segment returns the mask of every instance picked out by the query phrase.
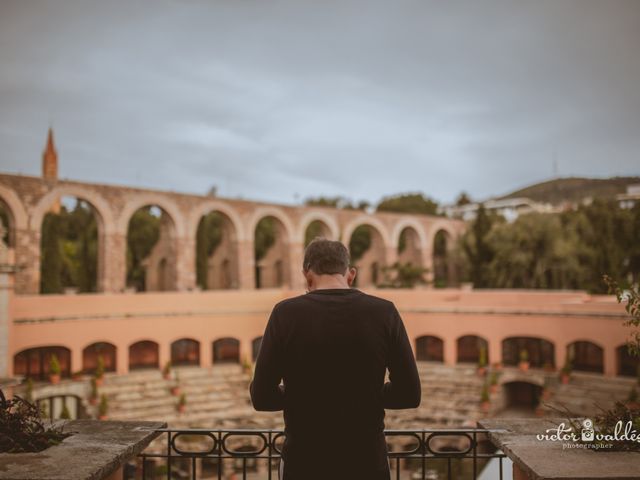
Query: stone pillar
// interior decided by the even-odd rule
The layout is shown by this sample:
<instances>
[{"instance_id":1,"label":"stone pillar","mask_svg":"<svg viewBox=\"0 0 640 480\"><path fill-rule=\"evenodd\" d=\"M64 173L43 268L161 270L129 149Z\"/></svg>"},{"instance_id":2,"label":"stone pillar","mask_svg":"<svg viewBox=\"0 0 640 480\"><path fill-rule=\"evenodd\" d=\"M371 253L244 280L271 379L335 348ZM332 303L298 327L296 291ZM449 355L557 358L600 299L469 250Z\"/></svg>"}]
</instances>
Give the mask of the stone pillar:
<instances>
[{"instance_id":1,"label":"stone pillar","mask_svg":"<svg viewBox=\"0 0 640 480\"><path fill-rule=\"evenodd\" d=\"M491 337L487 338L488 344L488 360L490 364L498 362L503 363L502 354L502 347L500 339L497 337Z\"/></svg>"},{"instance_id":2,"label":"stone pillar","mask_svg":"<svg viewBox=\"0 0 640 480\"><path fill-rule=\"evenodd\" d=\"M239 287L241 290L250 290L255 289L255 256L253 239L238 242Z\"/></svg>"},{"instance_id":3,"label":"stone pillar","mask_svg":"<svg viewBox=\"0 0 640 480\"><path fill-rule=\"evenodd\" d=\"M81 348L75 348L71 350L71 362L70 369L72 374L77 371L81 371L83 367L83 363L82 361L83 357L83 353Z\"/></svg>"},{"instance_id":4,"label":"stone pillar","mask_svg":"<svg viewBox=\"0 0 640 480\"><path fill-rule=\"evenodd\" d=\"M434 278L435 280L434 270L433 253L432 249L428 248L421 252L422 254L422 260L423 264L422 265L426 270L424 277L427 282L428 286L433 286Z\"/></svg>"},{"instance_id":5,"label":"stone pillar","mask_svg":"<svg viewBox=\"0 0 640 480\"><path fill-rule=\"evenodd\" d=\"M604 347L603 357L604 363L604 374L607 376L616 376L617 361L616 350L615 346L605 344Z\"/></svg>"},{"instance_id":6,"label":"stone pillar","mask_svg":"<svg viewBox=\"0 0 640 480\"><path fill-rule=\"evenodd\" d=\"M119 293L124 291L126 287L126 251L127 247L126 234L116 233L106 233L104 236L104 246L103 253L99 253L104 256L103 268L98 280L99 291L107 293Z\"/></svg>"},{"instance_id":7,"label":"stone pillar","mask_svg":"<svg viewBox=\"0 0 640 480\"><path fill-rule=\"evenodd\" d=\"M171 347L170 343L160 341L158 349L159 367L161 371L168 362L171 360Z\"/></svg>"},{"instance_id":8,"label":"stone pillar","mask_svg":"<svg viewBox=\"0 0 640 480\"><path fill-rule=\"evenodd\" d=\"M129 371L129 345L125 344L118 344L116 347L116 370L118 374L127 374Z\"/></svg>"},{"instance_id":9,"label":"stone pillar","mask_svg":"<svg viewBox=\"0 0 640 480\"><path fill-rule=\"evenodd\" d=\"M177 251L176 252L176 290L183 291L194 290L196 285L196 269L195 260L196 242L194 237L183 237L177 239L176 244Z\"/></svg>"},{"instance_id":10,"label":"stone pillar","mask_svg":"<svg viewBox=\"0 0 640 480\"><path fill-rule=\"evenodd\" d=\"M457 356L457 343L455 338L443 337L444 347L444 363L447 365L455 365Z\"/></svg>"},{"instance_id":11,"label":"stone pillar","mask_svg":"<svg viewBox=\"0 0 640 480\"><path fill-rule=\"evenodd\" d=\"M566 342L563 340L556 340L554 343L554 356L555 366L559 369L563 367L566 361L567 357L567 353ZM605 349L605 370L606 368L606 351Z\"/></svg>"},{"instance_id":12,"label":"stone pillar","mask_svg":"<svg viewBox=\"0 0 640 480\"><path fill-rule=\"evenodd\" d=\"M32 241L28 230L24 229L20 229L16 231L15 237L14 254L15 265L27 267L31 261L31 254L30 245ZM14 278L14 286L15 292L19 294L28 293L38 293L29 291L30 285L30 271L28 268L22 269L20 268L15 271Z\"/></svg>"},{"instance_id":13,"label":"stone pillar","mask_svg":"<svg viewBox=\"0 0 640 480\"><path fill-rule=\"evenodd\" d=\"M22 269L21 274L21 280L24 285L24 290L20 293L37 294L40 292L40 249L41 233L39 229L37 231L29 230L24 232L23 239L17 238L17 241L23 245L23 262L17 265Z\"/></svg>"},{"instance_id":14,"label":"stone pillar","mask_svg":"<svg viewBox=\"0 0 640 480\"><path fill-rule=\"evenodd\" d=\"M13 373L11 368L12 358L10 346L10 338L12 326L10 312L10 302L13 291L13 267L9 250L2 240L4 236L5 229L0 219L0 378L7 378Z\"/></svg>"},{"instance_id":15,"label":"stone pillar","mask_svg":"<svg viewBox=\"0 0 640 480\"><path fill-rule=\"evenodd\" d=\"M305 282L302 273L302 267L304 252L304 248L303 243L298 242L288 244L289 250L289 263L290 271L289 273L290 283L289 287L293 290L305 291Z\"/></svg>"},{"instance_id":16,"label":"stone pillar","mask_svg":"<svg viewBox=\"0 0 640 480\"><path fill-rule=\"evenodd\" d=\"M204 368L212 366L213 360L213 349L212 342L210 339L206 339L200 342L200 367Z\"/></svg>"}]
</instances>

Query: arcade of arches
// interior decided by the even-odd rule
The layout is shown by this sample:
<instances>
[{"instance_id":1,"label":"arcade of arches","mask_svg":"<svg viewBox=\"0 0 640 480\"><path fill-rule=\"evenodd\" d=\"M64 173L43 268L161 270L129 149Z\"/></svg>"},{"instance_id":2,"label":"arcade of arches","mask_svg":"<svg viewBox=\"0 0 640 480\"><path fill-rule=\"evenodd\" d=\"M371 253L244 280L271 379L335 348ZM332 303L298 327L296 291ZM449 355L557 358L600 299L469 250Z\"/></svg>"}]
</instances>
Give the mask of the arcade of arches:
<instances>
[{"instance_id":1,"label":"arcade of arches","mask_svg":"<svg viewBox=\"0 0 640 480\"><path fill-rule=\"evenodd\" d=\"M439 287L456 284L455 262L449 253L452 245L465 229L464 222L441 217L385 212L367 213L362 211L309 206L287 206L105 185L0 174L0 217L7 230L3 239L22 268L15 275L16 293L102 292L276 288L304 288L300 270L304 246L316 236L339 239L349 246L358 272L358 287L387 286L406 287L432 282Z\"/></svg>"},{"instance_id":2,"label":"arcade of arches","mask_svg":"<svg viewBox=\"0 0 640 480\"><path fill-rule=\"evenodd\" d=\"M177 339L170 344L170 363L177 366L199 366L241 362L250 360L241 358L241 341L232 337L223 337L211 341L212 358L208 361L201 356L202 346L200 341L190 338ZM20 351L14 357L14 374L45 380L50 372L51 357L55 355L60 363L62 377L69 377L72 371L71 350L63 346L43 346ZM502 342L503 353L502 362L505 366L515 366L514 352L528 350L531 368L545 368L555 365L555 347L553 343L540 338L530 337L507 337ZM567 351L571 353L572 364L575 371L604 373L603 349L593 342L579 341L566 345ZM94 372L100 356L107 372L116 372L117 347L109 342L96 342L85 347L82 351L82 366L72 366L86 373ZM128 370L160 369L159 344L152 340L140 340L128 346ZM456 339L456 363L478 364L481 350L488 351L488 341L480 336L465 335ZM414 339L416 361L444 363L444 339L431 335L423 335ZM616 350L616 375L634 377L638 375L640 360L628 354L627 345L620 345ZM257 358L262 337L255 337L250 343L251 361Z\"/></svg>"}]
</instances>

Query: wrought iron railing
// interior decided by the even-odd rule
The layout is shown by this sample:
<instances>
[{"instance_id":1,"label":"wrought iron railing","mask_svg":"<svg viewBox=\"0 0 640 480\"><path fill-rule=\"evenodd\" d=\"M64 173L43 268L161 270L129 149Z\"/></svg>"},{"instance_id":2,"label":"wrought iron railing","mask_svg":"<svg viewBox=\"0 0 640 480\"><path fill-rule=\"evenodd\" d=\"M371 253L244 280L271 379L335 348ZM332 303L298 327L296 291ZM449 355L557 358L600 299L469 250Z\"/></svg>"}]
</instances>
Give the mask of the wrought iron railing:
<instances>
[{"instance_id":1,"label":"wrought iron railing","mask_svg":"<svg viewBox=\"0 0 640 480\"><path fill-rule=\"evenodd\" d=\"M247 480L260 479L277 480L281 448L285 435L282 430L212 429L159 429L161 436L137 458L135 465L131 464L125 472L125 478L149 480L170 479L223 479L230 478ZM488 429L457 429L386 430L385 434L389 448L388 455L392 479L405 480L477 479L487 464L492 461L495 472L491 478L503 480L505 453L496 450L487 438Z\"/></svg>"}]
</instances>

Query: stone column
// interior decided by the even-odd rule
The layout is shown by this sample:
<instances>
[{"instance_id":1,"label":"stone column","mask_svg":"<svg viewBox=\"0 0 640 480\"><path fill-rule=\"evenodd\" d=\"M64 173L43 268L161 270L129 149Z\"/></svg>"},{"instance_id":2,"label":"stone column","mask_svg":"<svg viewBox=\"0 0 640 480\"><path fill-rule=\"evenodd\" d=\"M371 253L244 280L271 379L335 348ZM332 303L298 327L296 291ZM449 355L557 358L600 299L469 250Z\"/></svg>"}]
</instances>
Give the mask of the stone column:
<instances>
[{"instance_id":1,"label":"stone column","mask_svg":"<svg viewBox=\"0 0 640 480\"><path fill-rule=\"evenodd\" d=\"M194 237L183 237L177 239L176 244L177 251L175 252L176 264L176 289L179 291L194 290L196 283L196 271L195 258L196 242Z\"/></svg>"},{"instance_id":2,"label":"stone column","mask_svg":"<svg viewBox=\"0 0 640 480\"><path fill-rule=\"evenodd\" d=\"M254 244L253 240L238 241L238 256L239 288L243 290L251 290L255 289L255 259Z\"/></svg>"},{"instance_id":3,"label":"stone column","mask_svg":"<svg viewBox=\"0 0 640 480\"><path fill-rule=\"evenodd\" d=\"M616 373L617 360L616 349L615 345L606 345L605 343L604 348L603 356L604 366L604 374L608 376L615 376L617 372Z\"/></svg>"},{"instance_id":4,"label":"stone column","mask_svg":"<svg viewBox=\"0 0 640 480\"><path fill-rule=\"evenodd\" d=\"M12 329L10 311L10 302L13 291L13 267L10 252L8 248L1 239L4 237L5 229L0 219L0 378L8 378L12 373L12 357L10 347L10 337Z\"/></svg>"},{"instance_id":5,"label":"stone column","mask_svg":"<svg viewBox=\"0 0 640 480\"><path fill-rule=\"evenodd\" d=\"M118 374L127 374L129 371L129 345L125 344L118 344L116 347L116 370Z\"/></svg>"},{"instance_id":6,"label":"stone column","mask_svg":"<svg viewBox=\"0 0 640 480\"><path fill-rule=\"evenodd\" d=\"M104 248L100 255L104 255L103 267L99 275L98 281L99 291L107 293L119 293L124 291L126 287L126 251L127 247L126 234L116 233L106 233L104 236Z\"/></svg>"},{"instance_id":7,"label":"stone column","mask_svg":"<svg viewBox=\"0 0 640 480\"><path fill-rule=\"evenodd\" d=\"M14 253L15 257L15 265L19 267L22 266L27 267L31 259L31 254L30 245L32 241L28 230L24 229L20 229L16 231L15 238ZM14 286L15 292L19 294L28 293L38 293L29 291L30 285L30 270L27 268L23 269L19 268L15 271L14 278Z\"/></svg>"},{"instance_id":8,"label":"stone column","mask_svg":"<svg viewBox=\"0 0 640 480\"><path fill-rule=\"evenodd\" d=\"M434 272L433 253L432 249L428 248L421 252L422 254L422 267L427 270L424 277L427 282L428 286L432 287L435 277Z\"/></svg>"},{"instance_id":9,"label":"stone column","mask_svg":"<svg viewBox=\"0 0 640 480\"><path fill-rule=\"evenodd\" d=\"M488 360L490 364L498 362L503 363L502 354L502 346L500 340L498 336L494 337L487 338L488 344Z\"/></svg>"},{"instance_id":10,"label":"stone column","mask_svg":"<svg viewBox=\"0 0 640 480\"><path fill-rule=\"evenodd\" d=\"M303 243L298 242L288 244L289 253L289 273L290 283L289 287L293 290L305 291L305 283L304 278L301 272L304 252L304 248Z\"/></svg>"},{"instance_id":11,"label":"stone column","mask_svg":"<svg viewBox=\"0 0 640 480\"><path fill-rule=\"evenodd\" d=\"M212 340L210 339L200 340L200 367L204 368L212 366L213 360L213 353Z\"/></svg>"},{"instance_id":12,"label":"stone column","mask_svg":"<svg viewBox=\"0 0 640 480\"><path fill-rule=\"evenodd\" d=\"M21 283L25 288L19 293L36 294L40 293L40 248L41 234L40 230L35 231L31 230L27 230L22 233L22 238L17 237L17 242L22 245L21 252L21 263L17 264L21 268L20 277Z\"/></svg>"},{"instance_id":13,"label":"stone column","mask_svg":"<svg viewBox=\"0 0 640 480\"><path fill-rule=\"evenodd\" d=\"M82 370L83 366L83 353L81 348L75 348L71 350L71 362L70 369L72 374L77 371Z\"/></svg>"},{"instance_id":14,"label":"stone column","mask_svg":"<svg viewBox=\"0 0 640 480\"><path fill-rule=\"evenodd\" d=\"M164 341L160 341L158 348L159 367L161 371L168 362L171 360L171 344Z\"/></svg>"},{"instance_id":15,"label":"stone column","mask_svg":"<svg viewBox=\"0 0 640 480\"><path fill-rule=\"evenodd\" d=\"M447 365L456 365L457 349L457 343L455 338L451 337L443 337L444 347L444 363Z\"/></svg>"}]
</instances>

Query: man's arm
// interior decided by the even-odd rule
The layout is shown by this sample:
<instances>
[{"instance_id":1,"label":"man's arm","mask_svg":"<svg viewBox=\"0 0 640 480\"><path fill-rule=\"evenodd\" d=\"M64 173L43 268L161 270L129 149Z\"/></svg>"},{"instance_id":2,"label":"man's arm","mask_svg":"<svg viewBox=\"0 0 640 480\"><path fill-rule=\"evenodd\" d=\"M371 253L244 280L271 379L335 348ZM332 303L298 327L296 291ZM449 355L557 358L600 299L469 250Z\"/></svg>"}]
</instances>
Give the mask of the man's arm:
<instances>
[{"instance_id":1,"label":"man's arm","mask_svg":"<svg viewBox=\"0 0 640 480\"><path fill-rule=\"evenodd\" d=\"M385 383L383 393L384 409L405 409L418 407L421 400L421 384L415 360L405 328L397 309L394 307L392 323L392 342L390 350L388 369L390 381Z\"/></svg>"},{"instance_id":2,"label":"man's arm","mask_svg":"<svg viewBox=\"0 0 640 480\"><path fill-rule=\"evenodd\" d=\"M281 380L283 375L281 352L279 345L279 339L276 332L276 309L274 308L268 322L262 339L258 357L256 361L254 376L249 388L253 407L258 411L278 411L283 409L283 391L279 386Z\"/></svg>"}]
</instances>

